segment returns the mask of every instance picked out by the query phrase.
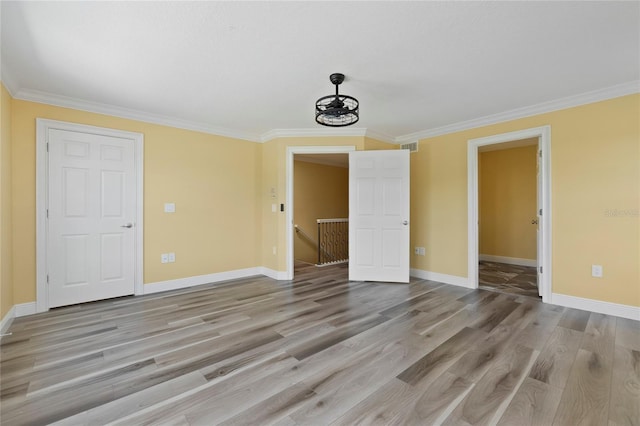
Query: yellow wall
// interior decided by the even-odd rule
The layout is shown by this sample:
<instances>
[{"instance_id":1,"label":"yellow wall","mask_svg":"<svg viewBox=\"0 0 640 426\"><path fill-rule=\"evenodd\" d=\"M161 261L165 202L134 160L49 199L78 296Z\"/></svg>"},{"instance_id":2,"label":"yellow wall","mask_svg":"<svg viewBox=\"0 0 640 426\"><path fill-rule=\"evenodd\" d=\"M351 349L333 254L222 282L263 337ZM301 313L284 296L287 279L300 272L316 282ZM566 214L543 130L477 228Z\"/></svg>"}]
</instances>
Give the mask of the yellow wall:
<instances>
[{"instance_id":1,"label":"yellow wall","mask_svg":"<svg viewBox=\"0 0 640 426\"><path fill-rule=\"evenodd\" d=\"M317 246L318 241L317 232L317 219L326 218L348 218L349 168L338 167L301 161L294 161L294 223L298 225L312 238L316 245L298 233L294 233L294 259L317 264L318 257Z\"/></svg>"},{"instance_id":2,"label":"yellow wall","mask_svg":"<svg viewBox=\"0 0 640 426\"><path fill-rule=\"evenodd\" d=\"M271 204L285 203L286 146L354 146L360 150L379 146L363 137L280 138L261 144L13 99L10 103L10 137L6 131L6 100L2 105L2 212L4 234L7 186L5 167L6 139L12 152L12 170L9 178L12 204L13 254L13 289L2 284L2 314L12 291L13 304L35 301L35 118L39 117L139 132L145 134L145 238L144 279L146 283L262 265L280 272L286 269L285 213L279 211L271 213ZM476 138L551 124L553 292L640 307L640 129L640 94L610 100L493 125L421 140L418 152L411 155L411 246L426 246L426 256L412 256L412 267L462 277L467 277L467 140ZM178 258L176 264L159 264L159 254L173 250ZM604 265L604 277L599 279L590 277L591 263ZM162 212L163 202L176 202L177 212L172 216ZM12 245L2 236L3 248Z\"/></svg>"},{"instance_id":3,"label":"yellow wall","mask_svg":"<svg viewBox=\"0 0 640 426\"><path fill-rule=\"evenodd\" d=\"M4 318L14 304L12 262L13 258L12 253L12 207L11 198L12 194L11 187L12 183L11 142L11 113L12 99L5 87L0 83L0 156L0 319Z\"/></svg>"},{"instance_id":4,"label":"yellow wall","mask_svg":"<svg viewBox=\"0 0 640 426\"><path fill-rule=\"evenodd\" d=\"M538 227L530 222L536 218L537 191L536 174L536 161L537 145L485 152L481 152L479 156L479 246L480 254L534 260L537 256L536 231Z\"/></svg>"},{"instance_id":5,"label":"yellow wall","mask_svg":"<svg viewBox=\"0 0 640 426\"><path fill-rule=\"evenodd\" d=\"M412 233L411 246L426 246L426 256L412 256L412 267L462 277L467 277L467 140L551 124L552 231L553 292L573 296L640 307L640 94L635 94L618 98L488 126L420 140L419 152L411 155L411 203ZM591 278L591 264L602 264L604 269L604 278Z\"/></svg>"},{"instance_id":6,"label":"yellow wall","mask_svg":"<svg viewBox=\"0 0 640 426\"><path fill-rule=\"evenodd\" d=\"M143 133L144 137L144 282L149 283L258 266L260 262L259 237L261 229L257 197L261 173L261 145L240 140L30 102L13 100L12 119L14 234L14 303L35 302L35 117L86 124ZM160 264L160 253L176 252L176 263ZM176 202L176 214L167 214L163 212L164 202Z\"/></svg>"}]
</instances>

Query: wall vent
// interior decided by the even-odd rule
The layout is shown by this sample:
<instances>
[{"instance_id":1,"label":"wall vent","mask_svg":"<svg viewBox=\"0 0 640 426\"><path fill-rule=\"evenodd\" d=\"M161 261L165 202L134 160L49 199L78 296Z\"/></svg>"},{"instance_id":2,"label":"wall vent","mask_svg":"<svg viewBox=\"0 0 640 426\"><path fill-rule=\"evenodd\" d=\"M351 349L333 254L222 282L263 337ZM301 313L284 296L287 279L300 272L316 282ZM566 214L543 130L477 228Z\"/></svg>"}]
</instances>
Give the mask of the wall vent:
<instances>
[{"instance_id":1,"label":"wall vent","mask_svg":"<svg viewBox=\"0 0 640 426\"><path fill-rule=\"evenodd\" d=\"M401 144L401 149L407 149L411 152L417 152L418 150L418 142L413 142L411 143Z\"/></svg>"}]
</instances>

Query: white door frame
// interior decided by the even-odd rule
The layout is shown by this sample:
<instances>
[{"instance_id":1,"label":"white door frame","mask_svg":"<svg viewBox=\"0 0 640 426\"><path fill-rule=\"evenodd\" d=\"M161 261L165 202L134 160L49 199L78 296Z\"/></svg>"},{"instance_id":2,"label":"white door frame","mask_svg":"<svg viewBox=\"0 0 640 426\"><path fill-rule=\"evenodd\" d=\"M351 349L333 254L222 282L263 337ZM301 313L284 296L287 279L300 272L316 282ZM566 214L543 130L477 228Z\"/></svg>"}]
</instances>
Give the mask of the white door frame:
<instances>
[{"instance_id":1,"label":"white door frame","mask_svg":"<svg viewBox=\"0 0 640 426\"><path fill-rule=\"evenodd\" d=\"M47 135L50 129L54 129L130 139L134 140L136 200L135 249L134 294L139 295L143 294L143 140L143 134L74 123L37 118L36 123L36 281L36 312L44 312L49 310L49 305L47 279L47 229L48 181L49 172L48 165Z\"/></svg>"},{"instance_id":2,"label":"white door frame","mask_svg":"<svg viewBox=\"0 0 640 426\"><path fill-rule=\"evenodd\" d=\"M294 231L293 214L294 198L293 194L294 184L293 180L294 162L294 154L344 154L356 150L356 146L287 146L286 157L286 175L285 179L286 189L285 213L286 221L286 280L290 280L294 278Z\"/></svg>"},{"instance_id":3,"label":"white door frame","mask_svg":"<svg viewBox=\"0 0 640 426\"><path fill-rule=\"evenodd\" d=\"M542 259L537 260L542 267L541 282L537 283L542 288L542 302L551 303L552 287L551 242L552 231L551 220L551 158L550 154L551 136L551 127L548 125L539 127L468 140L468 280L470 288L478 288L478 264L479 260L478 211L478 151L480 147L531 138L538 138L538 152L542 153L540 158L541 174L542 181L540 199L542 212L541 231Z\"/></svg>"}]
</instances>

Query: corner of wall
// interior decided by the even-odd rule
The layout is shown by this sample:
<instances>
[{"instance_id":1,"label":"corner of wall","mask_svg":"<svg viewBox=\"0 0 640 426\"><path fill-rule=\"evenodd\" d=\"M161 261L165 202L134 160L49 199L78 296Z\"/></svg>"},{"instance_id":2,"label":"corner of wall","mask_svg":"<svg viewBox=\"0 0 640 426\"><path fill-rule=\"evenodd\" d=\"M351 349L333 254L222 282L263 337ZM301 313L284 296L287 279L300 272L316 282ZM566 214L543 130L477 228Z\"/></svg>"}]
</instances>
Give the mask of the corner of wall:
<instances>
[{"instance_id":1,"label":"corner of wall","mask_svg":"<svg viewBox=\"0 0 640 426\"><path fill-rule=\"evenodd\" d=\"M4 84L0 83L0 123L1 127L0 136L0 315L3 328L5 324L5 318L10 318L14 303L13 274L13 242L12 185L13 181L12 174L13 169L12 162L12 98Z\"/></svg>"}]
</instances>

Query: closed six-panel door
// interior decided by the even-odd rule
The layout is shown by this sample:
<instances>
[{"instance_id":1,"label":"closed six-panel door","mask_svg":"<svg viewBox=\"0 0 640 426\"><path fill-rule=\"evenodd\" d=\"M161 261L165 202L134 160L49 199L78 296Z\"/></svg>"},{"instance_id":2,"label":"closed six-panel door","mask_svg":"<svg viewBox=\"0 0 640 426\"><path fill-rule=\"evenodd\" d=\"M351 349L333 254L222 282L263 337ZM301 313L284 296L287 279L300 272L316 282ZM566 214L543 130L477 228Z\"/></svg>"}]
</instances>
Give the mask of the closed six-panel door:
<instances>
[{"instance_id":1,"label":"closed six-panel door","mask_svg":"<svg viewBox=\"0 0 640 426\"><path fill-rule=\"evenodd\" d=\"M134 142L130 139L54 129L48 131L49 156L48 167L48 204L47 236L48 254L49 306L53 307L134 294L135 245L134 224L136 213Z\"/></svg>"}]
</instances>

